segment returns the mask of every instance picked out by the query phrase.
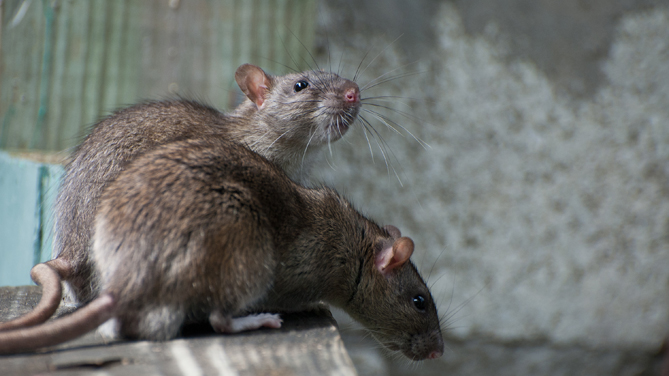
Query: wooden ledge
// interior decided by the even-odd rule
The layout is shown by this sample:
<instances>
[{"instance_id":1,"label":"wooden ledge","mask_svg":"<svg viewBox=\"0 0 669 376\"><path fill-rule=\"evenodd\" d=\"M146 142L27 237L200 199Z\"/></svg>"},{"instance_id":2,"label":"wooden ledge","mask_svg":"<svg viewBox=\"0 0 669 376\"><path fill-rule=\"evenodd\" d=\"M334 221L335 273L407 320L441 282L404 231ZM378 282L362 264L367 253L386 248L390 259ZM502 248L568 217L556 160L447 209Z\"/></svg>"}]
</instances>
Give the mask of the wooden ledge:
<instances>
[{"instance_id":1,"label":"wooden ledge","mask_svg":"<svg viewBox=\"0 0 669 376\"><path fill-rule=\"evenodd\" d=\"M341 339L334 320L327 308L321 307L313 311L281 315L284 321L282 329L263 329L232 335L217 335L204 325L186 327L183 338L162 342L138 341L114 341L106 344L96 332L92 332L78 339L36 353L0 356L0 373L6 375L59 374L85 374L101 370L106 375L147 375L151 374L176 375L357 375L354 367ZM5 321L18 316L32 309L42 296L38 286L19 286L15 287L0 287L0 321ZM71 312L71 308L61 306L55 317Z\"/></svg>"}]
</instances>

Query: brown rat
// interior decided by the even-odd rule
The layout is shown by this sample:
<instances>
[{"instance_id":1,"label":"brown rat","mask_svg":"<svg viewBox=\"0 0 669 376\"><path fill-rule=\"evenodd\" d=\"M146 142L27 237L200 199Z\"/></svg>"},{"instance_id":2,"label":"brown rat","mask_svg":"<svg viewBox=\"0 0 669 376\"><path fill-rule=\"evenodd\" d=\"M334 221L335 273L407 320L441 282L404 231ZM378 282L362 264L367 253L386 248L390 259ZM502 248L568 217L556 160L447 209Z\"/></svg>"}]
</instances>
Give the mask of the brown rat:
<instances>
[{"instance_id":1,"label":"brown rat","mask_svg":"<svg viewBox=\"0 0 669 376\"><path fill-rule=\"evenodd\" d=\"M275 312L300 310L322 301L341 308L368 328L382 344L415 360L440 357L443 352L443 342L436 308L428 288L409 259L413 251L413 242L390 225L382 228L359 213L341 196L327 188L309 189L293 183L280 168L243 146L218 139L191 139L166 145L137 158L104 190L95 220L92 253L101 286L101 296L69 317L31 328L0 333L0 352L16 352L61 342L113 318L106 326L124 337L157 340L174 338L187 318L208 318L215 330L227 332L262 326L280 327L279 317L268 315L234 318L252 312Z\"/></svg>"},{"instance_id":2,"label":"brown rat","mask_svg":"<svg viewBox=\"0 0 669 376\"><path fill-rule=\"evenodd\" d=\"M54 259L30 273L35 281L44 287L46 281L64 280L68 299L74 302L86 302L95 297L93 267L89 259L89 250L91 227L101 193L135 157L170 142L196 137L222 138L244 144L283 168L292 179L304 182L313 159L312 154L323 146L342 137L356 118L360 108L360 91L357 84L332 73L321 71L310 71L279 76L268 75L260 68L246 63L238 68L235 77L240 88L248 98L232 112L227 114L194 101L176 100L143 103L123 109L100 121L74 152L68 165L56 200L55 221ZM39 323L54 314L62 294L59 286L49 286L44 295L44 301L31 313L17 320L0 324L0 331Z\"/></svg>"}]
</instances>

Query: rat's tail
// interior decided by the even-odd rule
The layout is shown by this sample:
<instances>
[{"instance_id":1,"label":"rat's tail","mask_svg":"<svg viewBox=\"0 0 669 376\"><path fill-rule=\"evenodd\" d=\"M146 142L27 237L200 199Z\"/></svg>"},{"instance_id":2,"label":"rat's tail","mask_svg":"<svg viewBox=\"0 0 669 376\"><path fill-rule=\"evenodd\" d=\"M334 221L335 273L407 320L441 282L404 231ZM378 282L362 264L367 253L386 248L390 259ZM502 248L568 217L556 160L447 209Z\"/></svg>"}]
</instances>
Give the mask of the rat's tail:
<instances>
[{"instance_id":1,"label":"rat's tail","mask_svg":"<svg viewBox=\"0 0 669 376\"><path fill-rule=\"evenodd\" d=\"M32 326L43 323L53 315L59 306L62 296L62 291L61 280L67 278L71 271L69 263L60 259L55 259L48 262L35 265L31 271L31 277L38 285L42 286L42 296L37 306L29 313L11 321L0 323L0 331L22 328Z\"/></svg>"},{"instance_id":2,"label":"rat's tail","mask_svg":"<svg viewBox=\"0 0 669 376\"><path fill-rule=\"evenodd\" d=\"M115 301L111 294L103 294L84 307L71 314L48 323L28 328L0 332L0 354L7 354L25 352L48 346L56 345L78 337L94 329L112 317L115 305Z\"/></svg>"}]
</instances>

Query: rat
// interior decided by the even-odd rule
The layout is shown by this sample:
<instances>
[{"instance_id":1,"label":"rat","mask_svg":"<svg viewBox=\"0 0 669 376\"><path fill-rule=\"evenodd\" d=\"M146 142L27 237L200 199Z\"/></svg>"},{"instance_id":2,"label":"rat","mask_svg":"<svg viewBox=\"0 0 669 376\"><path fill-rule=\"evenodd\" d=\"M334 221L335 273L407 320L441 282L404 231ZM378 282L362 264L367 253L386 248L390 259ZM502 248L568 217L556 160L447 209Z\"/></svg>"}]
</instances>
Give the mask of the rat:
<instances>
[{"instance_id":1,"label":"rat","mask_svg":"<svg viewBox=\"0 0 669 376\"><path fill-rule=\"evenodd\" d=\"M215 331L227 333L263 327L281 327L280 315L269 313L303 310L322 301L341 308L366 327L381 344L414 360L438 358L443 354L443 341L437 310L430 292L410 258L415 244L394 226L381 227L358 212L345 198L328 188L306 188L292 181L281 168L241 144L213 138L184 140L169 144L138 157L104 190L95 219L91 254L99 276L100 296L70 316L29 328L0 332L0 353L18 352L59 343L82 334L98 326L115 336L151 340L168 340L176 337L185 321L208 319Z\"/></svg>"},{"instance_id":2,"label":"rat","mask_svg":"<svg viewBox=\"0 0 669 376\"><path fill-rule=\"evenodd\" d=\"M246 98L235 110L227 114L197 102L183 99L147 102L117 111L95 125L90 133L73 153L68 164L56 199L55 220L54 259L31 269L31 276L35 282L43 287L43 298L32 312L18 319L0 324L0 331L37 324L44 321L55 312L63 295L62 287L53 284L59 280L64 282L66 300L76 304L88 302L96 296L94 271L89 255L91 228L101 193L134 158L167 143L188 138L222 138L244 144L284 169L292 179L304 183L318 149L341 138L356 119L361 105L360 90L357 84L334 73L317 70L278 76L269 75L257 66L245 64L236 69L235 80Z\"/></svg>"}]
</instances>

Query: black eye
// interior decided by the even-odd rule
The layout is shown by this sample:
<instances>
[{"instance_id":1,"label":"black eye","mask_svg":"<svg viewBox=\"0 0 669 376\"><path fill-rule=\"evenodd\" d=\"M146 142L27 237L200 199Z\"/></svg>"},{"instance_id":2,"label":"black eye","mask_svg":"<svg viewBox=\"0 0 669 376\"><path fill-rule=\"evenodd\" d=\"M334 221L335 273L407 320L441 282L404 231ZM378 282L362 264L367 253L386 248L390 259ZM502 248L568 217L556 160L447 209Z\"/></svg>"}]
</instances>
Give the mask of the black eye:
<instances>
[{"instance_id":1,"label":"black eye","mask_svg":"<svg viewBox=\"0 0 669 376\"><path fill-rule=\"evenodd\" d=\"M298 92L308 87L309 85L310 84L306 81L302 80L302 81L297 82L294 87L295 92Z\"/></svg>"},{"instance_id":2,"label":"black eye","mask_svg":"<svg viewBox=\"0 0 669 376\"><path fill-rule=\"evenodd\" d=\"M422 295L418 295L414 297L413 298L413 302L415 307L420 311L425 311L425 299Z\"/></svg>"}]
</instances>

